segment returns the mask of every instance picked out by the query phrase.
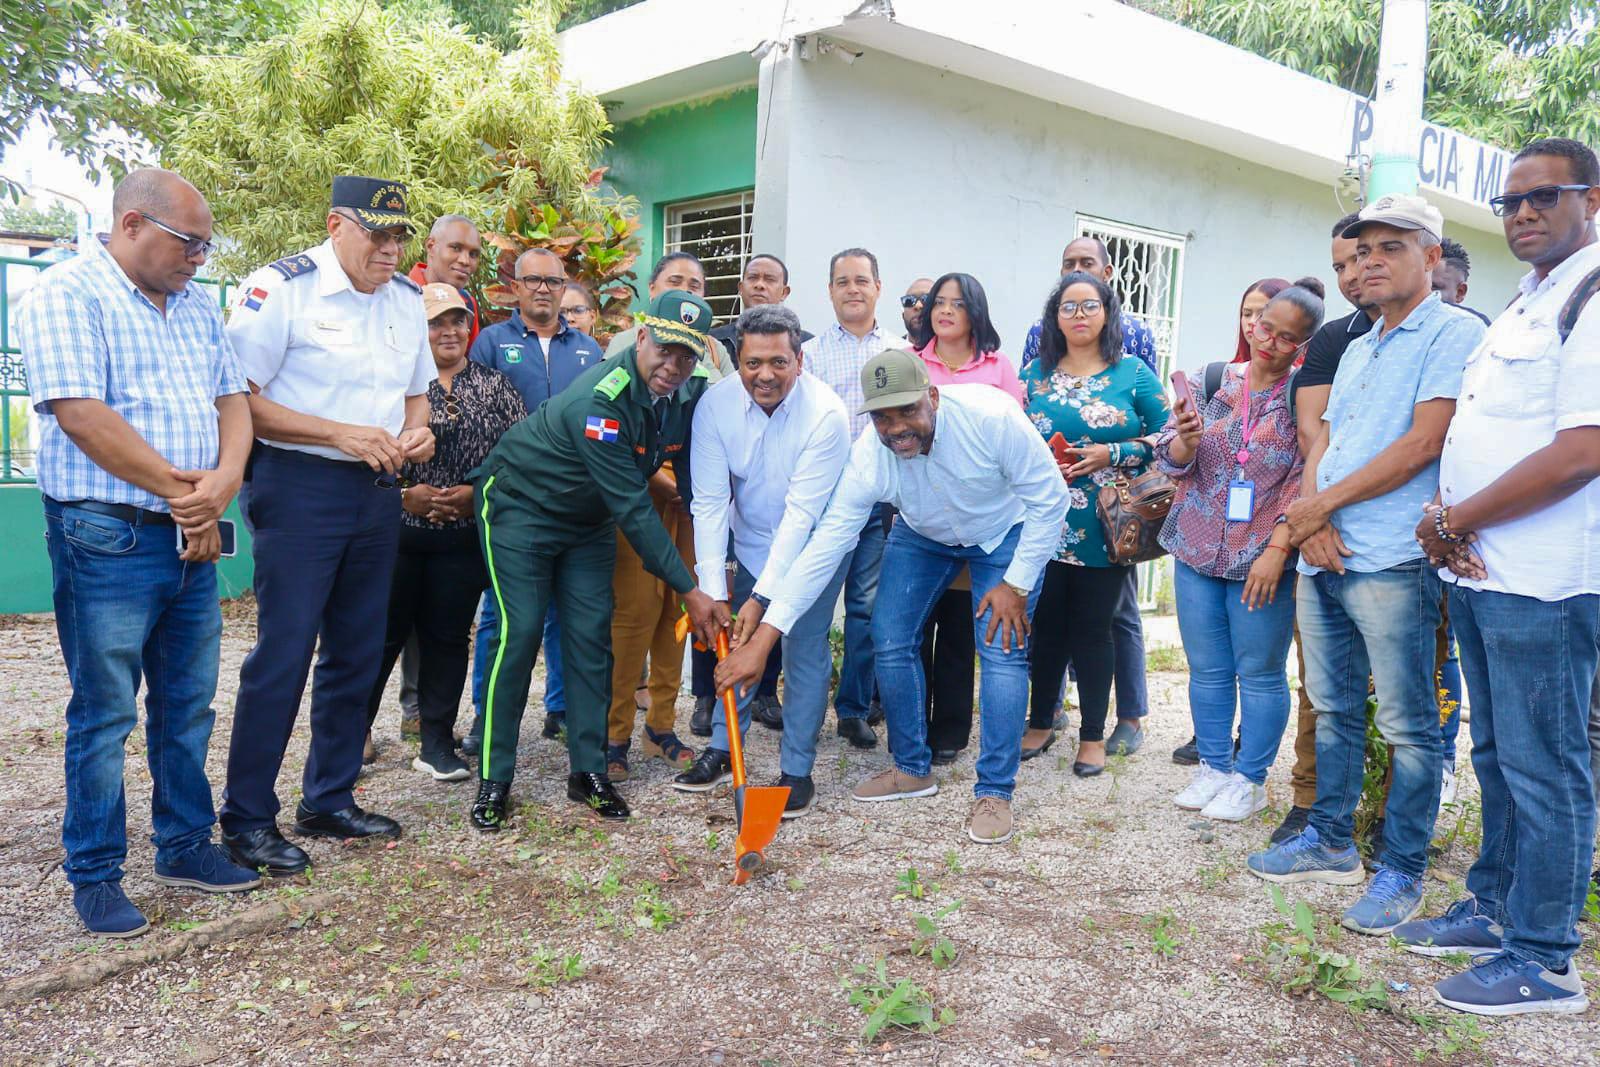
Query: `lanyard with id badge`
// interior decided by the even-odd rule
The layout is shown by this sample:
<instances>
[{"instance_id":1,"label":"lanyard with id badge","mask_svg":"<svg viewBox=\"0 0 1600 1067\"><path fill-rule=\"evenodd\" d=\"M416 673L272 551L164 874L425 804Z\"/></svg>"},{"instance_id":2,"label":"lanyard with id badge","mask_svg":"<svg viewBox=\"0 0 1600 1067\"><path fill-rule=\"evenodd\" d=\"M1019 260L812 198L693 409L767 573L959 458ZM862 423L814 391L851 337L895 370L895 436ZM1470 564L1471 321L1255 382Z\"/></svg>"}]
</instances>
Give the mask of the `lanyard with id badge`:
<instances>
[{"instance_id":1,"label":"lanyard with id badge","mask_svg":"<svg viewBox=\"0 0 1600 1067\"><path fill-rule=\"evenodd\" d=\"M1250 522L1253 516L1255 495L1255 483L1245 478L1244 469L1250 457L1249 445L1259 422L1251 413L1251 394L1248 365L1242 375L1242 400L1240 410L1240 427L1241 445L1235 456L1239 469L1235 479L1228 484L1225 521L1232 522ZM1271 406L1273 400L1289 381L1287 375L1274 388L1263 408L1263 412Z\"/></svg>"}]
</instances>

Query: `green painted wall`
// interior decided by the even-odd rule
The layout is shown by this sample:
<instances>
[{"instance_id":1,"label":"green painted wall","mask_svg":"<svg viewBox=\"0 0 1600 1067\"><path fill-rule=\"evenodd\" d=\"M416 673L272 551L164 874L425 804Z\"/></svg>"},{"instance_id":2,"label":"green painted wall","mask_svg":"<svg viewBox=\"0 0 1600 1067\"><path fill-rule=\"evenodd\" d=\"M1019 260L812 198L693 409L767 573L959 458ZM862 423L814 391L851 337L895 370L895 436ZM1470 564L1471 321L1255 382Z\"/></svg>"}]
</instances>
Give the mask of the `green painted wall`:
<instances>
[{"instance_id":1,"label":"green painted wall","mask_svg":"<svg viewBox=\"0 0 1600 1067\"><path fill-rule=\"evenodd\" d=\"M0 614L53 611L51 570L44 537L44 522L41 497L37 488L30 485L0 486L0 560ZM249 536L234 504L227 514L237 527L239 553L234 559L222 561L219 572L219 584L224 598L237 597L251 588L253 570Z\"/></svg>"},{"instance_id":2,"label":"green painted wall","mask_svg":"<svg viewBox=\"0 0 1600 1067\"><path fill-rule=\"evenodd\" d=\"M606 154L607 181L617 193L635 196L640 204L642 261L638 266L641 296L649 268L663 252L664 206L677 202L754 188L757 114L757 91L750 87L660 109L617 126L612 135L613 144Z\"/></svg>"}]
</instances>

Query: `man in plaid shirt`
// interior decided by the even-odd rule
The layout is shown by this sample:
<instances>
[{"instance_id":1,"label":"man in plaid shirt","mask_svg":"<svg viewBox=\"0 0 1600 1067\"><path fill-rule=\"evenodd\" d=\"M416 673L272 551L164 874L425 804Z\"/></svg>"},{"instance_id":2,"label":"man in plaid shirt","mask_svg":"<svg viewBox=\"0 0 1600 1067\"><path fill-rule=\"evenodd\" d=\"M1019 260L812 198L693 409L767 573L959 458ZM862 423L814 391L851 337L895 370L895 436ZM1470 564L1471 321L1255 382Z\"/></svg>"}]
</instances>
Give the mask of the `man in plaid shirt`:
<instances>
[{"instance_id":1,"label":"man in plaid shirt","mask_svg":"<svg viewBox=\"0 0 1600 1067\"><path fill-rule=\"evenodd\" d=\"M233 864L210 838L215 816L204 764L213 725L221 630L215 562L222 548L218 520L239 489L252 435L245 380L214 301L190 283L212 250L212 215L199 191L171 171L138 170L116 186L110 237L44 273L22 303L16 330L41 428L38 475L44 503L58 633L73 691L66 710L64 848L76 909L89 933L109 937L137 936L150 924L120 888L126 845L123 744L138 721L136 697L142 675L147 688L146 723L157 882L218 892L250 889L261 883L256 872Z\"/></svg>"}]
</instances>

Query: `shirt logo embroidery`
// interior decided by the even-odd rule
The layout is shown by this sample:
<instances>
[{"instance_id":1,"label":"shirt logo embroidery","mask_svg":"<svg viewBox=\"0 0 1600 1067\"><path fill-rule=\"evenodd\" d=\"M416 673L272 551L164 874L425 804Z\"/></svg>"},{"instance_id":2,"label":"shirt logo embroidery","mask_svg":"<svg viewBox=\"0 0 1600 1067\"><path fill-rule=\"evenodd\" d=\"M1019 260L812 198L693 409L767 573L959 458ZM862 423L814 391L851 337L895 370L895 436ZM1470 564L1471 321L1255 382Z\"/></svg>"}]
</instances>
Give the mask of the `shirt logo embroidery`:
<instances>
[{"instance_id":1,"label":"shirt logo embroidery","mask_svg":"<svg viewBox=\"0 0 1600 1067\"><path fill-rule=\"evenodd\" d=\"M523 357L520 345L501 345L502 354L506 363L511 364L516 364L521 362Z\"/></svg>"},{"instance_id":2,"label":"shirt logo embroidery","mask_svg":"<svg viewBox=\"0 0 1600 1067\"><path fill-rule=\"evenodd\" d=\"M618 440L620 425L617 420L593 416L586 418L585 433L586 438L606 442L613 442Z\"/></svg>"}]
</instances>

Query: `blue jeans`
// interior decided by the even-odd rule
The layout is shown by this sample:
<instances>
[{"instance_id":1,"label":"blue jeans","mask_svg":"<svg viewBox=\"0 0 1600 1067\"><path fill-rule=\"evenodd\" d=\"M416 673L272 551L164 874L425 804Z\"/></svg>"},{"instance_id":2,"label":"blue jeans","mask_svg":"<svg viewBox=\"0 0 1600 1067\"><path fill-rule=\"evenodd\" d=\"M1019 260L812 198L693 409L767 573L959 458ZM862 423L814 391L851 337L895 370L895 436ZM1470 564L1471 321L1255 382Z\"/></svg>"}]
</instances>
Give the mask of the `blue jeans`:
<instances>
[{"instance_id":1,"label":"blue jeans","mask_svg":"<svg viewBox=\"0 0 1600 1067\"><path fill-rule=\"evenodd\" d=\"M885 527L889 510L887 504L875 506L851 556L851 566L844 585L845 609L843 656L834 700L837 719L864 719L868 714L874 690L874 650L871 632L871 622L879 583L886 536Z\"/></svg>"},{"instance_id":2,"label":"blue jeans","mask_svg":"<svg viewBox=\"0 0 1600 1067\"><path fill-rule=\"evenodd\" d=\"M847 555L815 602L783 637L781 649L785 684L783 707L783 729L780 742L780 769L783 774L799 777L811 776L816 756L817 742L826 713L832 670L832 653L828 638L836 604L852 563ZM719 699L713 707L712 734L707 747L726 752L730 749L723 705ZM740 564L732 587L734 605L747 601L757 578ZM741 737L747 736L750 725L750 705L763 688L758 684L739 697L737 705Z\"/></svg>"},{"instance_id":3,"label":"blue jeans","mask_svg":"<svg viewBox=\"0 0 1600 1067\"><path fill-rule=\"evenodd\" d=\"M1020 539L1021 525L1014 526L991 554L976 546L950 546L923 537L902 521L895 524L887 539L871 628L879 695L885 709L889 747L896 767L905 774L923 778L931 773L931 752L926 739L926 684L920 658L924 626L936 602L964 565L970 566L973 608L1002 580ZM1020 746L1028 711L1029 687L1028 639L1004 652L998 631L991 645L984 640L989 614L974 619L975 638L981 669L979 696L980 738L975 795L1010 799L1020 759ZM1027 599L1030 619L1038 595L1037 583Z\"/></svg>"},{"instance_id":4,"label":"blue jeans","mask_svg":"<svg viewBox=\"0 0 1600 1067\"><path fill-rule=\"evenodd\" d=\"M215 565L186 563L178 558L174 527L134 523L45 499L44 508L58 635L73 692L66 707L65 773L66 795L62 832L67 880L75 887L122 879L126 856L125 743L138 721L137 693L142 677L146 685L146 753L152 781L152 822L158 862L171 863L210 839L215 815L205 764L215 716L211 704L217 685L222 624Z\"/></svg>"},{"instance_id":5,"label":"blue jeans","mask_svg":"<svg viewBox=\"0 0 1600 1067\"><path fill-rule=\"evenodd\" d=\"M1181 637L1190 668L1189 701L1200 757L1209 766L1224 773L1236 771L1256 784L1264 784L1285 729L1291 704L1285 664L1294 629L1294 571L1283 574L1273 603L1250 610L1240 601L1245 582L1212 578L1175 560L1175 598ZM1236 704L1239 715L1241 744L1236 760L1232 749Z\"/></svg>"},{"instance_id":6,"label":"blue jeans","mask_svg":"<svg viewBox=\"0 0 1600 1067\"><path fill-rule=\"evenodd\" d=\"M1482 840L1479 857L1469 872L1466 885L1482 912L1505 928L1504 946L1514 956L1560 970L1581 945L1577 929L1589 879L1596 817L1587 730L1600 634L1600 597L1586 594L1552 602L1490 591L1474 591L1451 586L1449 608L1460 643L1461 661L1472 696L1472 763L1481 788Z\"/></svg>"},{"instance_id":7,"label":"blue jeans","mask_svg":"<svg viewBox=\"0 0 1600 1067\"><path fill-rule=\"evenodd\" d=\"M1148 701L1144 639L1138 599L1138 567L1126 567L1126 590L1113 618L1112 629L1116 715L1118 719L1136 719L1148 715Z\"/></svg>"},{"instance_id":8,"label":"blue jeans","mask_svg":"<svg viewBox=\"0 0 1600 1067\"><path fill-rule=\"evenodd\" d=\"M484 596L475 633L472 674L472 701L474 709L474 734L482 736L483 708L488 673L499 631L499 614L492 596ZM565 705L559 620L553 604L547 609L540 647L546 662L546 684L544 704L548 714L565 714Z\"/></svg>"},{"instance_id":9,"label":"blue jeans","mask_svg":"<svg viewBox=\"0 0 1600 1067\"><path fill-rule=\"evenodd\" d=\"M1440 582L1433 570L1419 559L1377 572L1322 573L1300 577L1297 592L1297 616L1306 662L1305 686L1316 712L1317 796L1309 821L1333 850L1352 845L1353 817L1362 789L1365 762L1366 708L1369 674L1377 696L1377 729L1393 748L1391 787L1385 811L1383 865L1411 877L1421 877L1439 802L1442 768L1437 698L1434 685L1435 635L1440 619Z\"/></svg>"}]
</instances>

